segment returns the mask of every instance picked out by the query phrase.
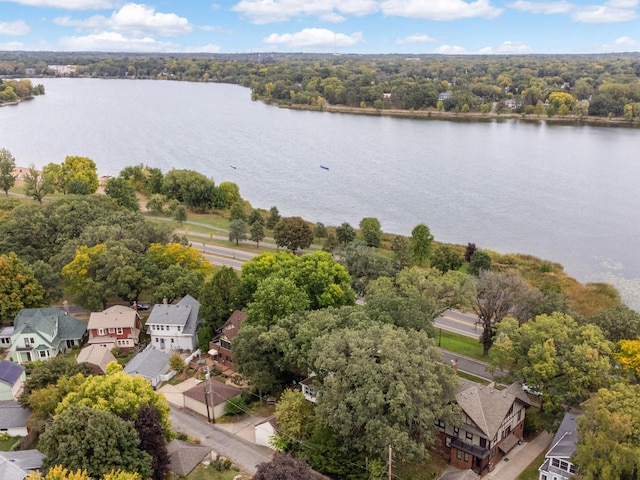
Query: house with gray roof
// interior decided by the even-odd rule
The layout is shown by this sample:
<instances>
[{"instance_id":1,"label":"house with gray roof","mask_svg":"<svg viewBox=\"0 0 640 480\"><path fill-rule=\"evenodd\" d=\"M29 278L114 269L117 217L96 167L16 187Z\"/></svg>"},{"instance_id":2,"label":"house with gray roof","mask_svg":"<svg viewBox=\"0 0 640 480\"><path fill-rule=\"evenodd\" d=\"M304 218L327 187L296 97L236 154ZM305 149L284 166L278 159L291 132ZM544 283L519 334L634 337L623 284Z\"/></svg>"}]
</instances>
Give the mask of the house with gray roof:
<instances>
[{"instance_id":1,"label":"house with gray roof","mask_svg":"<svg viewBox=\"0 0 640 480\"><path fill-rule=\"evenodd\" d=\"M26 379L25 368L6 360L2 360L0 363L0 401L15 400L18 396Z\"/></svg>"},{"instance_id":2,"label":"house with gray roof","mask_svg":"<svg viewBox=\"0 0 640 480\"><path fill-rule=\"evenodd\" d=\"M18 402L12 400L10 401L4 401L0 402L0 433L6 433L12 437L19 436L23 437L28 434L27 423L30 413L28 409L23 408Z\"/></svg>"},{"instance_id":3,"label":"house with gray roof","mask_svg":"<svg viewBox=\"0 0 640 480\"><path fill-rule=\"evenodd\" d=\"M551 446L545 457L543 464L539 469L539 480L568 480L577 475L577 467L571 462L571 458L576 452L577 435L578 427L575 414L566 413L551 444Z\"/></svg>"},{"instance_id":4,"label":"house with gray roof","mask_svg":"<svg viewBox=\"0 0 640 480\"><path fill-rule=\"evenodd\" d=\"M110 349L101 345L94 344L86 347L81 350L76 357L76 361L78 364L83 363L87 364L92 373L105 374L107 366L110 362L117 362L116 357L112 354Z\"/></svg>"},{"instance_id":5,"label":"house with gray roof","mask_svg":"<svg viewBox=\"0 0 640 480\"><path fill-rule=\"evenodd\" d=\"M170 461L169 470L177 475L186 476L211 453L211 448L206 446L195 444L177 439L167 444L167 449Z\"/></svg>"},{"instance_id":6,"label":"house with gray roof","mask_svg":"<svg viewBox=\"0 0 640 480\"><path fill-rule=\"evenodd\" d=\"M461 419L460 426L447 425L441 421L437 422L441 443L440 452L450 460L451 465L461 470L469 469L482 476L491 471L496 464L522 440L526 410L531 405L527 395L523 392L520 384L516 383L501 391L493 386L482 385L460 378L459 387L455 397L457 403L461 410Z\"/></svg>"},{"instance_id":7,"label":"house with gray roof","mask_svg":"<svg viewBox=\"0 0 640 480\"><path fill-rule=\"evenodd\" d=\"M22 480L28 476L31 471L39 471L42 467L43 460L45 456L37 450L23 450L19 451L0 452L0 478L3 480Z\"/></svg>"},{"instance_id":8,"label":"house with gray roof","mask_svg":"<svg viewBox=\"0 0 640 480\"><path fill-rule=\"evenodd\" d=\"M14 320L14 331L11 337L11 344L9 348L9 352L14 362L19 364L39 360L47 360L56 356L61 352L76 346L80 346L86 340L87 324L76 319L66 313L62 308L28 308L20 311Z\"/></svg>"},{"instance_id":9,"label":"house with gray roof","mask_svg":"<svg viewBox=\"0 0 640 480\"><path fill-rule=\"evenodd\" d=\"M141 376L145 378L151 383L154 388L167 379L167 375L171 370L169 363L170 354L153 348L148 348L134 356L123 370L130 375L135 376Z\"/></svg>"},{"instance_id":10,"label":"house with gray roof","mask_svg":"<svg viewBox=\"0 0 640 480\"><path fill-rule=\"evenodd\" d=\"M191 352L197 348L197 332L199 325L199 317L200 303L188 294L176 304L158 304L154 306L146 322L146 331L151 337L151 344L157 349L163 351L177 350Z\"/></svg>"}]
</instances>

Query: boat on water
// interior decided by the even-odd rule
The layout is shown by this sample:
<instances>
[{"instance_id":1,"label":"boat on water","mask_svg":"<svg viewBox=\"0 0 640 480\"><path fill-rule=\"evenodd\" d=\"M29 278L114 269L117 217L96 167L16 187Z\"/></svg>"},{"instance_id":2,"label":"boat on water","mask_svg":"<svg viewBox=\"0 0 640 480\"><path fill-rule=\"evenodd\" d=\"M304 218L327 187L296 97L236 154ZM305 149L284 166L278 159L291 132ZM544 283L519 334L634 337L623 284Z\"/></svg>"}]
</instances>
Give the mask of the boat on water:
<instances>
[{"instance_id":1,"label":"boat on water","mask_svg":"<svg viewBox=\"0 0 640 480\"><path fill-rule=\"evenodd\" d=\"M232 164L229 166L235 170L236 168L236 166Z\"/></svg>"},{"instance_id":2,"label":"boat on water","mask_svg":"<svg viewBox=\"0 0 640 480\"><path fill-rule=\"evenodd\" d=\"M321 168L325 170L329 170L329 167L324 165L320 165L320 169Z\"/></svg>"}]
</instances>

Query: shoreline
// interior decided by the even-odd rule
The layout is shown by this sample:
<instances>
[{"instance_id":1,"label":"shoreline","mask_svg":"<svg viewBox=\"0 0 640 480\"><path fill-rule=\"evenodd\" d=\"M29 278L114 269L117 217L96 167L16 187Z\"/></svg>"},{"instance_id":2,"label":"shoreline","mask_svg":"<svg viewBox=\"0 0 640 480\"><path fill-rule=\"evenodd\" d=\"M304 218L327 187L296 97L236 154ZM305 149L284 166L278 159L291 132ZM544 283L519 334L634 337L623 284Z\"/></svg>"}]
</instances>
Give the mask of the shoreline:
<instances>
[{"instance_id":1,"label":"shoreline","mask_svg":"<svg viewBox=\"0 0 640 480\"><path fill-rule=\"evenodd\" d=\"M575 126L617 127L626 128L640 128L640 121L630 120L618 117L609 118L588 116L584 117L548 117L531 114L529 115L512 113L502 114L463 113L443 112L432 110L423 110L415 111L391 109L378 110L372 107L361 108L333 105L325 105L321 107L306 105L295 105L277 104L279 108L298 110L373 116L385 116L397 118L432 120L443 120L457 122L485 122L518 121L528 123L547 123L556 125Z\"/></svg>"}]
</instances>

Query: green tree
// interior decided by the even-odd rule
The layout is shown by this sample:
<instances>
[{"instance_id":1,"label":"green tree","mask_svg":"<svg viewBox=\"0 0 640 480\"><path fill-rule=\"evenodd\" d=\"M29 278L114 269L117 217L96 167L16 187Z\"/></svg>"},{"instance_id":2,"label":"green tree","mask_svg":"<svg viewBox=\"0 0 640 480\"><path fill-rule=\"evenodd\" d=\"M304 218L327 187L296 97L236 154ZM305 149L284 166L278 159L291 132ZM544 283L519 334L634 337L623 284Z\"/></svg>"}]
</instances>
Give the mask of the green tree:
<instances>
[{"instance_id":1,"label":"green tree","mask_svg":"<svg viewBox=\"0 0 640 480\"><path fill-rule=\"evenodd\" d=\"M436 248L433 252L430 262L431 267L436 268L443 272L446 272L450 270L457 270L463 265L463 258L455 249L447 245L443 245Z\"/></svg>"},{"instance_id":2,"label":"green tree","mask_svg":"<svg viewBox=\"0 0 640 480\"><path fill-rule=\"evenodd\" d=\"M219 328L229 317L234 311L243 307L243 303L242 284L240 278L232 268L223 266L215 272L212 278L203 284L198 297L201 304L200 315L206 324L210 325L215 329Z\"/></svg>"},{"instance_id":3,"label":"green tree","mask_svg":"<svg viewBox=\"0 0 640 480\"><path fill-rule=\"evenodd\" d=\"M238 220L247 221L247 216L245 212L244 203L240 200L231 204L229 217L230 221Z\"/></svg>"},{"instance_id":4,"label":"green tree","mask_svg":"<svg viewBox=\"0 0 640 480\"><path fill-rule=\"evenodd\" d=\"M317 222L314 227L314 236L317 238L326 238L328 233L327 230L326 226L322 223L321 222Z\"/></svg>"},{"instance_id":5,"label":"green tree","mask_svg":"<svg viewBox=\"0 0 640 480\"><path fill-rule=\"evenodd\" d=\"M71 377L80 373L84 376L88 375L89 371L86 364L77 364L74 360L61 356L57 356L45 362L34 362L31 369L31 373L28 377L24 385L23 391L19 399L20 404L24 407L30 407L29 398L32 392L56 385L61 378L66 377Z\"/></svg>"},{"instance_id":6,"label":"green tree","mask_svg":"<svg viewBox=\"0 0 640 480\"><path fill-rule=\"evenodd\" d=\"M285 390L276 405L275 416L281 432L287 439L298 441L307 441L312 432L314 416L314 409L312 404L306 400L304 395L301 391L295 390Z\"/></svg>"},{"instance_id":7,"label":"green tree","mask_svg":"<svg viewBox=\"0 0 640 480\"><path fill-rule=\"evenodd\" d=\"M490 271L482 271L478 279L475 297L472 303L472 307L483 326L481 341L483 345L483 355L488 355L489 351L493 344L497 324L515 308L528 289L527 283L518 272L512 271L495 273Z\"/></svg>"},{"instance_id":8,"label":"green tree","mask_svg":"<svg viewBox=\"0 0 640 480\"><path fill-rule=\"evenodd\" d=\"M187 366L185 362L182 358L179 353L173 353L169 359L169 365L171 369L179 373L183 372L186 368Z\"/></svg>"},{"instance_id":9,"label":"green tree","mask_svg":"<svg viewBox=\"0 0 640 480\"><path fill-rule=\"evenodd\" d=\"M470 263L468 269L469 274L476 276L480 276L483 271L491 271L491 258L488 253L482 250L477 250L470 256Z\"/></svg>"},{"instance_id":10,"label":"green tree","mask_svg":"<svg viewBox=\"0 0 640 480\"><path fill-rule=\"evenodd\" d=\"M259 209L253 209L250 214L247 221L249 225L252 225L256 223L259 223L264 226L266 222Z\"/></svg>"},{"instance_id":11,"label":"green tree","mask_svg":"<svg viewBox=\"0 0 640 480\"><path fill-rule=\"evenodd\" d=\"M173 212L173 220L177 222L182 226L183 224L187 219L187 212L184 206L180 205L177 205Z\"/></svg>"},{"instance_id":12,"label":"green tree","mask_svg":"<svg viewBox=\"0 0 640 480\"><path fill-rule=\"evenodd\" d=\"M348 223L344 222L338 227L336 227L336 235L338 242L344 246L348 245L350 243L355 239L356 235L355 229Z\"/></svg>"},{"instance_id":13,"label":"green tree","mask_svg":"<svg viewBox=\"0 0 640 480\"><path fill-rule=\"evenodd\" d=\"M259 247L259 242L263 240L265 235L263 224L259 221L255 221L257 222L252 223L250 229L250 240L256 242L256 247Z\"/></svg>"},{"instance_id":14,"label":"green tree","mask_svg":"<svg viewBox=\"0 0 640 480\"><path fill-rule=\"evenodd\" d=\"M246 222L241 219L231 220L229 227L229 241L234 242L238 245L240 240L244 240L247 238L246 231Z\"/></svg>"},{"instance_id":15,"label":"green tree","mask_svg":"<svg viewBox=\"0 0 640 480\"><path fill-rule=\"evenodd\" d=\"M85 192L88 194L95 193L99 185L96 165L94 161L86 157L74 156L67 156L62 164L51 163L43 167L42 175L55 189L63 194Z\"/></svg>"},{"instance_id":16,"label":"green tree","mask_svg":"<svg viewBox=\"0 0 640 480\"><path fill-rule=\"evenodd\" d=\"M25 195L32 198L41 204L46 195L53 192L54 188L50 181L40 173L32 163L30 165L24 177L25 191Z\"/></svg>"},{"instance_id":17,"label":"green tree","mask_svg":"<svg viewBox=\"0 0 640 480\"><path fill-rule=\"evenodd\" d=\"M157 409L148 405L143 404L138 411L134 426L140 440L139 450L148 453L151 458L151 466L153 473L152 480L164 480L169 470L170 461L165 440L165 433L161 420L161 415Z\"/></svg>"},{"instance_id":18,"label":"green tree","mask_svg":"<svg viewBox=\"0 0 640 480\"><path fill-rule=\"evenodd\" d=\"M59 464L71 470L85 470L90 477L98 478L118 469L141 474L144 479L152 475L150 456L139 449L140 440L132 424L109 412L78 405L71 407L63 414L58 415L41 436L38 447L46 456L43 462L45 469Z\"/></svg>"},{"instance_id":19,"label":"green tree","mask_svg":"<svg viewBox=\"0 0 640 480\"><path fill-rule=\"evenodd\" d=\"M414 260L419 264L423 264L428 260L431 253L433 238L429 228L423 223L416 225L412 231L411 240L412 255Z\"/></svg>"},{"instance_id":20,"label":"green tree","mask_svg":"<svg viewBox=\"0 0 640 480\"><path fill-rule=\"evenodd\" d=\"M167 202L166 196L156 193L157 194L152 194L147 203L145 207L155 214L164 214L164 207Z\"/></svg>"},{"instance_id":21,"label":"green tree","mask_svg":"<svg viewBox=\"0 0 640 480\"><path fill-rule=\"evenodd\" d=\"M358 295L363 296L369 282L381 276L393 277L397 272L397 268L394 262L376 253L373 249L361 241L354 241L345 247L339 254L340 263L344 265L352 279L352 287Z\"/></svg>"},{"instance_id":22,"label":"green tree","mask_svg":"<svg viewBox=\"0 0 640 480\"><path fill-rule=\"evenodd\" d=\"M309 297L292 279L275 276L271 276L260 282L256 291L253 296L253 301L248 304L247 309L247 323L255 325L262 325L269 327L275 323L278 319L286 317L292 313L304 311L309 307Z\"/></svg>"},{"instance_id":23,"label":"green tree","mask_svg":"<svg viewBox=\"0 0 640 480\"><path fill-rule=\"evenodd\" d=\"M379 247L381 242L382 237L382 233L381 225L378 219L373 217L366 217L361 220L359 225L360 231L362 238L369 247Z\"/></svg>"},{"instance_id":24,"label":"green tree","mask_svg":"<svg viewBox=\"0 0 640 480\"><path fill-rule=\"evenodd\" d=\"M411 266L412 262L412 258L411 243L409 239L403 236L398 235L394 237L391 245L391 249L395 255L395 260L399 267L403 268Z\"/></svg>"},{"instance_id":25,"label":"green tree","mask_svg":"<svg viewBox=\"0 0 640 480\"><path fill-rule=\"evenodd\" d=\"M105 187L105 191L106 195L114 199L118 205L133 211L139 211L139 203L134 189L128 181L121 177L114 177L107 180Z\"/></svg>"},{"instance_id":26,"label":"green tree","mask_svg":"<svg viewBox=\"0 0 640 480\"><path fill-rule=\"evenodd\" d=\"M640 385L627 385L620 383L612 386L608 389L603 388L592 398L583 404L584 415L578 419L578 437L576 453L572 459L577 465L581 479L588 480L614 479L627 480L637 478L640 471L640 443L638 443L638 432L640 428Z\"/></svg>"},{"instance_id":27,"label":"green tree","mask_svg":"<svg viewBox=\"0 0 640 480\"><path fill-rule=\"evenodd\" d=\"M362 329L337 330L316 340L311 353L314 369L318 374L314 387L318 391L317 414L326 424L337 432L350 450L376 458L383 456L391 443L399 458L408 460L428 456L427 446L436 444L438 431L435 423L439 420L455 425L460 416L454 400L457 380L451 368L441 364L441 355L430 338L423 332L409 332L386 324Z\"/></svg>"},{"instance_id":28,"label":"green tree","mask_svg":"<svg viewBox=\"0 0 640 480\"><path fill-rule=\"evenodd\" d=\"M15 167L15 159L8 149L0 149L0 189L5 192L5 195L8 196L8 192L11 187L15 184L15 178L13 175L13 171Z\"/></svg>"},{"instance_id":29,"label":"green tree","mask_svg":"<svg viewBox=\"0 0 640 480\"><path fill-rule=\"evenodd\" d=\"M330 253L333 253L336 248L338 247L338 241L334 233L328 233L325 241L323 247L323 251Z\"/></svg>"},{"instance_id":30,"label":"green tree","mask_svg":"<svg viewBox=\"0 0 640 480\"><path fill-rule=\"evenodd\" d=\"M28 423L29 429L42 432L46 423L52 418L56 408L60 401L68 394L76 389L86 378L82 373L78 373L72 376L64 376L59 378L56 384L52 384L44 388L32 391L27 398L28 405L31 410L31 414Z\"/></svg>"},{"instance_id":31,"label":"green tree","mask_svg":"<svg viewBox=\"0 0 640 480\"><path fill-rule=\"evenodd\" d=\"M32 270L25 264L12 252L7 255L0 255L0 319L4 322L12 321L19 311L25 308L45 307L44 298L44 289L36 279Z\"/></svg>"},{"instance_id":32,"label":"green tree","mask_svg":"<svg viewBox=\"0 0 640 480\"><path fill-rule=\"evenodd\" d=\"M236 203L241 203L242 201L238 185L232 182L221 182L218 188L222 194L224 206L223 209Z\"/></svg>"},{"instance_id":33,"label":"green tree","mask_svg":"<svg viewBox=\"0 0 640 480\"><path fill-rule=\"evenodd\" d=\"M157 285L153 288L152 299L155 303L160 303L165 299L171 304L175 299L183 297L188 294L194 296L200 289L204 279L205 274L180 265L175 264L163 269L159 275Z\"/></svg>"},{"instance_id":34,"label":"green tree","mask_svg":"<svg viewBox=\"0 0 640 480\"><path fill-rule=\"evenodd\" d=\"M266 226L268 229L273 230L279 221L281 217L277 208L277 207L274 206L270 208L269 215L267 219Z\"/></svg>"},{"instance_id":35,"label":"green tree","mask_svg":"<svg viewBox=\"0 0 640 480\"><path fill-rule=\"evenodd\" d=\"M305 461L294 457L285 453L276 453L271 461L262 463L257 466L254 480L290 480L313 479L314 475L313 471Z\"/></svg>"},{"instance_id":36,"label":"green tree","mask_svg":"<svg viewBox=\"0 0 640 480\"><path fill-rule=\"evenodd\" d=\"M615 343L626 339L630 340L640 338L640 313L632 309L625 305L620 305L598 313L586 320L588 322L599 326L608 340Z\"/></svg>"},{"instance_id":37,"label":"green tree","mask_svg":"<svg viewBox=\"0 0 640 480\"><path fill-rule=\"evenodd\" d=\"M294 253L300 249L305 249L309 247L313 240L313 233L311 228L301 217L284 217L279 220L274 229L274 239L277 246L286 248Z\"/></svg>"}]
</instances>

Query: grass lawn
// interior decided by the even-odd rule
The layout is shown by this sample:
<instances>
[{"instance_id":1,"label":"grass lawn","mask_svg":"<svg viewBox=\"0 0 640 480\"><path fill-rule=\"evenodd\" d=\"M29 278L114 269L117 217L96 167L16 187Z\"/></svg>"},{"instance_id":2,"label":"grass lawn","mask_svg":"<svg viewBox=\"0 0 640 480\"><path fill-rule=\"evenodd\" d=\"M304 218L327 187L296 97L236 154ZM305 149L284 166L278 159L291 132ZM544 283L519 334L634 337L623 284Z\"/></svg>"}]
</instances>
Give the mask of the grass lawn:
<instances>
[{"instance_id":1,"label":"grass lawn","mask_svg":"<svg viewBox=\"0 0 640 480\"><path fill-rule=\"evenodd\" d=\"M534 459L530 465L522 472L518 478L518 480L537 480L539 477L539 473L538 469L542 464L544 460L547 450L545 449L539 456Z\"/></svg>"},{"instance_id":2,"label":"grass lawn","mask_svg":"<svg viewBox=\"0 0 640 480\"><path fill-rule=\"evenodd\" d=\"M479 384L484 385L488 385L491 383L489 380L472 375L465 372L459 371L458 370L457 375L460 377Z\"/></svg>"},{"instance_id":3,"label":"grass lawn","mask_svg":"<svg viewBox=\"0 0 640 480\"><path fill-rule=\"evenodd\" d=\"M211 465L207 466L201 464L195 469L187 476L187 480L232 480L240 473L236 470L229 470L221 472L214 469ZM246 477L247 479L250 477Z\"/></svg>"},{"instance_id":4,"label":"grass lawn","mask_svg":"<svg viewBox=\"0 0 640 480\"><path fill-rule=\"evenodd\" d=\"M9 451L16 443L20 441L21 437L10 437L6 440L4 440L0 439L0 451Z\"/></svg>"},{"instance_id":5,"label":"grass lawn","mask_svg":"<svg viewBox=\"0 0 640 480\"><path fill-rule=\"evenodd\" d=\"M479 340L442 329L440 338L440 331L437 334L436 342L439 342L440 346L445 349L453 352L483 361L487 361L487 357L482 355L483 347Z\"/></svg>"},{"instance_id":6,"label":"grass lawn","mask_svg":"<svg viewBox=\"0 0 640 480\"><path fill-rule=\"evenodd\" d=\"M448 464L445 460L436 453L430 453L429 457L426 461L400 462L394 463L395 470L392 473L399 478L407 480L434 480L440 477L441 473L447 468Z\"/></svg>"}]
</instances>

